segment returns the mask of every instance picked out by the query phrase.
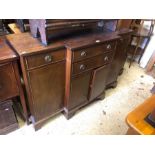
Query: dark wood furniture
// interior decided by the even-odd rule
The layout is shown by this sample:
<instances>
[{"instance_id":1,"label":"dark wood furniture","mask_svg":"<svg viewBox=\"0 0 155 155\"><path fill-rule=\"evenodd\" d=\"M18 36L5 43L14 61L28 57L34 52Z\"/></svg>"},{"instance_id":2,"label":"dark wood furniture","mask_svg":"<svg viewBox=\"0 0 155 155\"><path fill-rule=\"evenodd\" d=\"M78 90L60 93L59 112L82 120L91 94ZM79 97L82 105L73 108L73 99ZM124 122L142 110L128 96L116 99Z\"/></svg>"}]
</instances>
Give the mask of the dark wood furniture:
<instances>
[{"instance_id":1,"label":"dark wood furniture","mask_svg":"<svg viewBox=\"0 0 155 155\"><path fill-rule=\"evenodd\" d=\"M9 34L9 33L5 26L4 21L3 19L0 19L0 36L3 36Z\"/></svg>"},{"instance_id":2,"label":"dark wood furniture","mask_svg":"<svg viewBox=\"0 0 155 155\"><path fill-rule=\"evenodd\" d=\"M15 20L17 25L21 32L26 32L30 30L29 20L27 19L17 19Z\"/></svg>"},{"instance_id":3,"label":"dark wood furniture","mask_svg":"<svg viewBox=\"0 0 155 155\"><path fill-rule=\"evenodd\" d=\"M97 19L91 20L93 19L60 19L62 20L54 19L32 19L30 20L29 21L30 25L30 29L33 37L38 38L36 37L41 37L41 42L45 45L47 45L51 39L64 35L73 33L81 31L86 31L86 29L93 29L97 27L98 26L98 22L102 20Z\"/></svg>"},{"instance_id":4,"label":"dark wood furniture","mask_svg":"<svg viewBox=\"0 0 155 155\"><path fill-rule=\"evenodd\" d=\"M77 110L81 107L89 103L95 99L100 97L104 93L106 85L106 81L108 76L109 68L114 56L117 43L117 40L121 38L120 37L116 35L110 34L105 35L101 33L93 35L91 34L84 37L80 37L66 42L67 52L66 76L66 82L65 103L65 107L64 109L66 118L69 119L75 112Z\"/></svg>"},{"instance_id":5,"label":"dark wood furniture","mask_svg":"<svg viewBox=\"0 0 155 155\"><path fill-rule=\"evenodd\" d=\"M120 38L122 39L118 40L116 50L113 61L112 62L110 65L109 74L108 72L107 87L106 85L107 88L114 87L112 88L116 87L117 83L117 80L118 76L122 74L124 65L127 58L127 51L129 43L130 43L131 35L133 31L125 28L120 30L119 30L114 33L118 35L122 37Z\"/></svg>"},{"instance_id":6,"label":"dark wood furniture","mask_svg":"<svg viewBox=\"0 0 155 155\"><path fill-rule=\"evenodd\" d=\"M112 83L112 84L116 81L117 77L110 80L109 83L107 79L112 76L113 78L113 72L118 73L114 76L118 76L123 67L126 57L124 56L126 52L125 48L127 43L126 41L131 32L126 30L117 32L100 31L91 31L87 33L80 33L76 35L70 35L53 40L48 46L43 46L38 39L32 37L30 33L13 34L6 36L9 44L20 56L20 62L21 66L27 95L29 104L28 105L30 112L29 118L34 125L36 131L51 117L61 112L65 114L66 118L68 119L80 108L96 99L100 99L104 97L105 88ZM119 64L117 61L121 61L120 65L113 69L111 65L116 57L116 63ZM122 58L119 58L122 52L123 54ZM116 52L117 48L121 49L120 50ZM122 40L123 36L126 39Z\"/></svg>"},{"instance_id":7,"label":"dark wood furniture","mask_svg":"<svg viewBox=\"0 0 155 155\"><path fill-rule=\"evenodd\" d=\"M19 72L18 63L18 57L14 51L7 45L4 38L0 38L0 102L4 102L5 100L12 99L16 97L19 97L20 99L24 114L24 116L28 123L28 116L26 104L24 94L23 89Z\"/></svg>"},{"instance_id":8,"label":"dark wood furniture","mask_svg":"<svg viewBox=\"0 0 155 155\"><path fill-rule=\"evenodd\" d=\"M130 28L132 21L132 19L119 19L118 22L117 26L117 30L120 30L125 28L128 29Z\"/></svg>"},{"instance_id":9,"label":"dark wood furniture","mask_svg":"<svg viewBox=\"0 0 155 155\"><path fill-rule=\"evenodd\" d=\"M75 19L35 19L30 19L29 21L31 33L33 37L38 38L40 38L43 45L48 45L51 41L52 43L54 39L57 38L70 34L75 34L84 33L87 31L93 30L95 29L99 29L102 31L106 28L112 31L115 29L116 29L117 20L115 19Z\"/></svg>"},{"instance_id":10,"label":"dark wood furniture","mask_svg":"<svg viewBox=\"0 0 155 155\"><path fill-rule=\"evenodd\" d=\"M12 105L13 107L13 102L10 100L6 100L8 101L0 102L0 135L4 135L9 133L17 129L18 129L19 126L17 121Z\"/></svg>"},{"instance_id":11,"label":"dark wood furniture","mask_svg":"<svg viewBox=\"0 0 155 155\"><path fill-rule=\"evenodd\" d=\"M65 68L66 50L64 46L63 42L59 41L46 47L42 46L38 40L32 37L30 33L24 33L22 34L16 34L8 35L7 38L9 42L14 49L19 55L25 84L27 94L29 103L30 115L30 121L34 124L35 130L39 129L42 125L48 119L52 116L63 111L64 104L65 82Z\"/></svg>"}]
</instances>

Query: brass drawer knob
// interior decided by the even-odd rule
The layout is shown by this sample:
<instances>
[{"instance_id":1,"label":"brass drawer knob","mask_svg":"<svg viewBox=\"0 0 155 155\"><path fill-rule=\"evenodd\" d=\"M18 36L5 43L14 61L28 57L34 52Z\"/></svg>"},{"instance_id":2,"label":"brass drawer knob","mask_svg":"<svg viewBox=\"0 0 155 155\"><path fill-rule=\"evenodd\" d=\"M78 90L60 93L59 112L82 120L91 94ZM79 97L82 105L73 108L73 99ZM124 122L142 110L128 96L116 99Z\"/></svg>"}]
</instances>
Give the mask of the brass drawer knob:
<instances>
[{"instance_id":1,"label":"brass drawer knob","mask_svg":"<svg viewBox=\"0 0 155 155\"><path fill-rule=\"evenodd\" d=\"M107 49L111 49L111 45L109 43L107 46Z\"/></svg>"},{"instance_id":2,"label":"brass drawer knob","mask_svg":"<svg viewBox=\"0 0 155 155\"><path fill-rule=\"evenodd\" d=\"M83 57L87 55L85 51L82 51L81 53L81 57Z\"/></svg>"},{"instance_id":3,"label":"brass drawer knob","mask_svg":"<svg viewBox=\"0 0 155 155\"><path fill-rule=\"evenodd\" d=\"M52 60L52 56L50 55L46 55L44 59L45 59L45 62L51 62Z\"/></svg>"},{"instance_id":4,"label":"brass drawer knob","mask_svg":"<svg viewBox=\"0 0 155 155\"><path fill-rule=\"evenodd\" d=\"M80 70L85 70L86 66L83 64L81 65L80 66Z\"/></svg>"},{"instance_id":5,"label":"brass drawer knob","mask_svg":"<svg viewBox=\"0 0 155 155\"><path fill-rule=\"evenodd\" d=\"M104 59L104 61L108 61L109 60L108 56L105 56Z\"/></svg>"}]
</instances>

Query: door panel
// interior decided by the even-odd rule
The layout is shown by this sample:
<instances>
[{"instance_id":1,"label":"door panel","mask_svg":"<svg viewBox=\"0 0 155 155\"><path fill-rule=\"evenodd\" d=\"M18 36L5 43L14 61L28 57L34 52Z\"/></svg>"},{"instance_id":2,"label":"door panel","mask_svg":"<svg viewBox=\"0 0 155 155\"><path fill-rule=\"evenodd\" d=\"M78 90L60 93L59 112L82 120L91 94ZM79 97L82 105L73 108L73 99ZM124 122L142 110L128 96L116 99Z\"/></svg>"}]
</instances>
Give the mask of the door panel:
<instances>
[{"instance_id":1,"label":"door panel","mask_svg":"<svg viewBox=\"0 0 155 155\"><path fill-rule=\"evenodd\" d=\"M89 101L90 99L90 101L94 99L103 93L105 89L106 85L106 79L109 77L107 77L109 69L109 65L105 65L107 66L103 66L95 70L94 69L92 82L91 86L90 95Z\"/></svg>"},{"instance_id":2,"label":"door panel","mask_svg":"<svg viewBox=\"0 0 155 155\"><path fill-rule=\"evenodd\" d=\"M109 72L109 78L107 80L107 85L116 81L117 81L117 78L119 74L121 71L121 69L123 69L127 56L127 47L130 40L130 35L126 35L128 36L124 36L122 39L124 40L122 41L119 40L117 46L114 58L111 64L111 66Z\"/></svg>"},{"instance_id":3,"label":"door panel","mask_svg":"<svg viewBox=\"0 0 155 155\"><path fill-rule=\"evenodd\" d=\"M29 72L29 79L31 90L33 101L35 113L35 121L37 121L49 116L57 112L63 108L64 97L65 85L65 60L64 62L48 65L44 67Z\"/></svg>"},{"instance_id":4,"label":"door panel","mask_svg":"<svg viewBox=\"0 0 155 155\"><path fill-rule=\"evenodd\" d=\"M88 95L90 87L90 81L92 73L91 70L90 72L86 72L81 74L77 76L72 78L71 83L71 88L70 99L68 107L70 109L75 108L83 104L84 103L88 102Z\"/></svg>"},{"instance_id":5,"label":"door panel","mask_svg":"<svg viewBox=\"0 0 155 155\"><path fill-rule=\"evenodd\" d=\"M7 99L15 96L18 95L19 91L18 93L18 87L16 79L14 72L14 70L12 64L13 63L10 63L6 64L0 64L0 102L1 100L5 100Z\"/></svg>"}]
</instances>

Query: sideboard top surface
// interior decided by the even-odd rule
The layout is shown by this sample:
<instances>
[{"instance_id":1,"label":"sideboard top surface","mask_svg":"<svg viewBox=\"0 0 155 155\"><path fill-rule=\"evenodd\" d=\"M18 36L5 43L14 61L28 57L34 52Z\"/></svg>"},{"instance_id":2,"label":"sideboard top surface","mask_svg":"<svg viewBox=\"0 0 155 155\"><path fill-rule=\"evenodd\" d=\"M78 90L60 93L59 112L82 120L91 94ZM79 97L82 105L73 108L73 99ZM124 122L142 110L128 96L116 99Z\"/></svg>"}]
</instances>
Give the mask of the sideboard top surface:
<instances>
[{"instance_id":1,"label":"sideboard top surface","mask_svg":"<svg viewBox=\"0 0 155 155\"><path fill-rule=\"evenodd\" d=\"M101 43L106 42L110 40L115 40L120 38L121 37L116 34L112 32L109 33L95 33L86 35L80 38L81 37L78 37L74 39L70 39L66 41L65 42L66 47L67 47L73 50L78 48L79 47L85 47L91 45L96 45Z\"/></svg>"},{"instance_id":2,"label":"sideboard top surface","mask_svg":"<svg viewBox=\"0 0 155 155\"><path fill-rule=\"evenodd\" d=\"M113 32L107 33L101 32L103 33L94 33L83 35L79 34L79 35L67 38L63 38L52 42L47 46L42 45L38 39L32 37L30 33L12 34L6 36L7 39L9 43L15 50L20 56L29 55L39 51L50 50L54 50L58 49L65 48L65 46L72 49L76 48L80 46L81 47L89 46L89 44L97 44L111 40L114 40L120 38L117 34Z\"/></svg>"},{"instance_id":3,"label":"sideboard top surface","mask_svg":"<svg viewBox=\"0 0 155 155\"><path fill-rule=\"evenodd\" d=\"M6 38L9 43L21 57L23 55L28 55L33 53L36 52L44 50L48 50L49 49L54 50L58 48L63 48L64 46L64 44L62 40L52 43L51 44L47 46L43 46L38 39L32 37L30 33L28 31L27 33L15 34L11 34L6 36Z\"/></svg>"},{"instance_id":4,"label":"sideboard top surface","mask_svg":"<svg viewBox=\"0 0 155 155\"><path fill-rule=\"evenodd\" d=\"M18 57L14 51L8 46L4 38L0 38L0 63L3 62L5 62L11 60L17 59Z\"/></svg>"}]
</instances>

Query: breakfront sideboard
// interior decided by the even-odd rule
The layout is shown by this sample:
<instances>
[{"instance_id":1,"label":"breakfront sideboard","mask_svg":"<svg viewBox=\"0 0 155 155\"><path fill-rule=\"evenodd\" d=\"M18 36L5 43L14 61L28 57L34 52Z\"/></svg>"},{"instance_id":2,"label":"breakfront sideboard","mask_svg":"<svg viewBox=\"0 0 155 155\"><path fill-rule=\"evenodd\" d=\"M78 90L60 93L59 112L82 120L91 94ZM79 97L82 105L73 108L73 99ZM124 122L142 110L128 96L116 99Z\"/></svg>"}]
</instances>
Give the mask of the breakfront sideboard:
<instances>
[{"instance_id":1,"label":"breakfront sideboard","mask_svg":"<svg viewBox=\"0 0 155 155\"><path fill-rule=\"evenodd\" d=\"M35 130L39 130L48 119L57 114L63 112L67 119L71 118L75 114L77 110L97 99L103 99L105 95L105 90L110 87L115 87L117 82L117 78L122 72L126 57L126 50L130 37L131 31L127 29L114 32L94 31L94 27L93 30L87 33L79 33L75 35L69 35L69 37L61 37L58 39L54 40L46 46L42 45L39 39L34 38L30 33L12 34L6 36L9 46L19 55L22 74L28 100L29 120L34 124Z\"/></svg>"}]
</instances>

